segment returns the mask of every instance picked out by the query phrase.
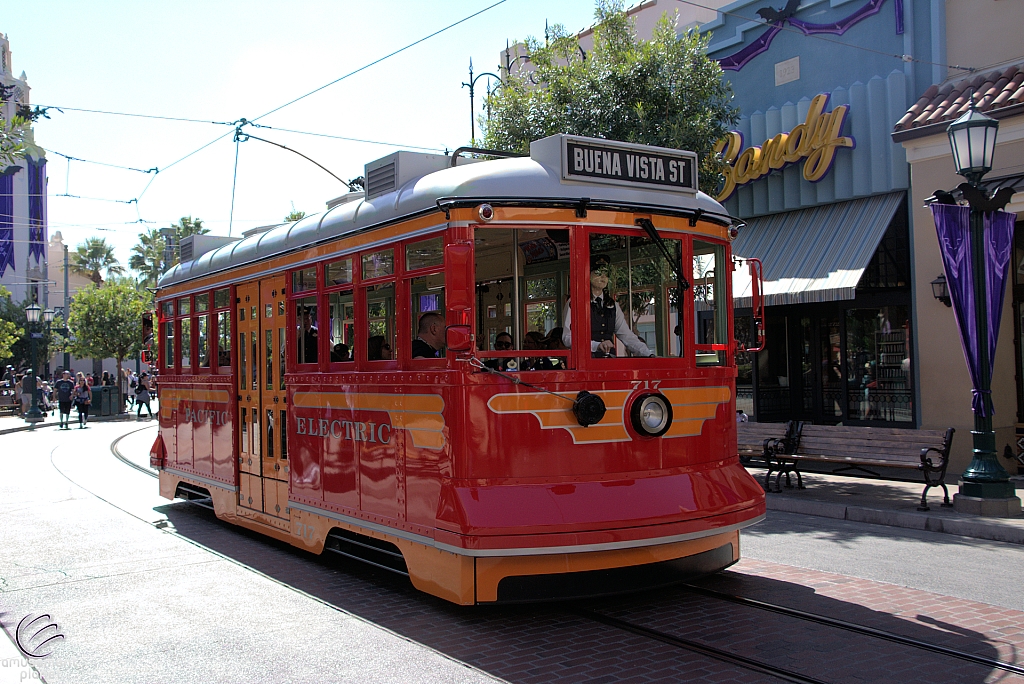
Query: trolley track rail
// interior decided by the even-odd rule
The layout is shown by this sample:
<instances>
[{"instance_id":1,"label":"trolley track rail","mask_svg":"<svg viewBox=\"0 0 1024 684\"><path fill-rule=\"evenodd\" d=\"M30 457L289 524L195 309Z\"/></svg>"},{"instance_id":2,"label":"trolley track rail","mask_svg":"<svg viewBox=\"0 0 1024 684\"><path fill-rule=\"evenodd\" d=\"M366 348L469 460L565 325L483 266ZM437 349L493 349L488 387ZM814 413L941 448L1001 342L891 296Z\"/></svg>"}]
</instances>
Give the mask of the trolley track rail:
<instances>
[{"instance_id":1,"label":"trolley track rail","mask_svg":"<svg viewBox=\"0 0 1024 684\"><path fill-rule=\"evenodd\" d=\"M718 591L690 584L686 584L681 587L688 592L740 605L783 615L891 642L1004 671L1024 676L1024 666L958 650L871 627L797 609Z\"/></svg>"},{"instance_id":2,"label":"trolley track rail","mask_svg":"<svg viewBox=\"0 0 1024 684\"><path fill-rule=\"evenodd\" d=\"M826 681L804 675L793 671L778 667L693 640L665 633L595 611L583 609L576 612L579 616L596 621L608 626L640 636L654 640L746 669L798 684L828 684Z\"/></svg>"}]
</instances>

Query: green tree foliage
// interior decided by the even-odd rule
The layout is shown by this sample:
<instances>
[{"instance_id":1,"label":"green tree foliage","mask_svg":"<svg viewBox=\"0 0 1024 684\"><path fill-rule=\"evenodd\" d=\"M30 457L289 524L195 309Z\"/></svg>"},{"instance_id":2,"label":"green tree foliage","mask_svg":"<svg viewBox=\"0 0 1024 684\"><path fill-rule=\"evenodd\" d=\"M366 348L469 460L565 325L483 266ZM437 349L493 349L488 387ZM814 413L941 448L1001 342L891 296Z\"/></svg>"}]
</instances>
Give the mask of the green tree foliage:
<instances>
[{"instance_id":1,"label":"green tree foliage","mask_svg":"<svg viewBox=\"0 0 1024 684\"><path fill-rule=\"evenodd\" d=\"M51 330L43 323L35 324L34 331L43 333L43 338L38 340L36 346L37 357L34 362L31 357L31 343L27 331L27 320L25 308L30 303L27 299L20 303L14 302L9 291L0 286L0 360L15 366L20 369L31 367L37 363L42 367L41 360L48 358L51 339Z\"/></svg>"},{"instance_id":2,"label":"green tree foliage","mask_svg":"<svg viewBox=\"0 0 1024 684\"><path fill-rule=\"evenodd\" d=\"M117 378L122 377L122 361L139 353L142 345L142 315L147 310L144 299L131 283L122 280L108 283L105 287L89 287L79 291L71 300L68 325L72 339L69 345L70 352L80 358L114 358L117 363Z\"/></svg>"},{"instance_id":3,"label":"green tree foliage","mask_svg":"<svg viewBox=\"0 0 1024 684\"><path fill-rule=\"evenodd\" d=\"M5 288L0 285L0 362L5 362L14 356L14 348L19 339L24 336L24 327L18 325L14 320L8 320L7 316L13 313L13 308L11 304L11 293ZM21 318L24 319L24 311L22 310Z\"/></svg>"},{"instance_id":4,"label":"green tree foliage","mask_svg":"<svg viewBox=\"0 0 1024 684\"><path fill-rule=\"evenodd\" d=\"M104 238L88 238L84 243L80 244L70 256L71 266L72 271L87 276L98 286L102 284L104 271L107 276L124 274L125 270L114 255L114 247L108 244Z\"/></svg>"},{"instance_id":5,"label":"green tree foliage","mask_svg":"<svg viewBox=\"0 0 1024 684\"><path fill-rule=\"evenodd\" d=\"M731 106L732 92L717 63L706 56L708 38L692 29L677 37L675 16L666 15L657 23L650 41L640 41L633 22L624 12L622 0L597 0L593 50L584 57L575 36L556 24L545 43L529 37L526 43L533 69L514 72L487 99L491 119L481 121L485 148L528 153L530 142L553 134L564 133L690 150L698 154L701 189L713 193L721 181L721 162L713 152L713 146L738 120L738 110Z\"/></svg>"},{"instance_id":6,"label":"green tree foliage","mask_svg":"<svg viewBox=\"0 0 1024 684\"><path fill-rule=\"evenodd\" d=\"M166 244L159 229L151 228L138 235L139 241L132 249L128 264L131 269L138 273L144 284L149 287L156 287L157 282L164 269L164 253Z\"/></svg>"},{"instance_id":7,"label":"green tree foliage","mask_svg":"<svg viewBox=\"0 0 1024 684\"><path fill-rule=\"evenodd\" d=\"M297 221L305 217L306 213L302 211L298 211L293 209L288 215L283 218L284 222L288 223Z\"/></svg>"},{"instance_id":8,"label":"green tree foliage","mask_svg":"<svg viewBox=\"0 0 1024 684\"><path fill-rule=\"evenodd\" d=\"M2 115L2 104L7 104L14 86L4 86L0 83L0 167L6 167L13 164L25 156L27 149L26 143L30 143L31 120L20 113L8 118Z\"/></svg>"},{"instance_id":9,"label":"green tree foliage","mask_svg":"<svg viewBox=\"0 0 1024 684\"><path fill-rule=\"evenodd\" d=\"M194 219L190 216L180 218L178 222L170 226L175 229L177 240L179 241L184 238L193 235L204 235L209 233L209 229L203 227L203 223L202 219L196 218Z\"/></svg>"}]
</instances>

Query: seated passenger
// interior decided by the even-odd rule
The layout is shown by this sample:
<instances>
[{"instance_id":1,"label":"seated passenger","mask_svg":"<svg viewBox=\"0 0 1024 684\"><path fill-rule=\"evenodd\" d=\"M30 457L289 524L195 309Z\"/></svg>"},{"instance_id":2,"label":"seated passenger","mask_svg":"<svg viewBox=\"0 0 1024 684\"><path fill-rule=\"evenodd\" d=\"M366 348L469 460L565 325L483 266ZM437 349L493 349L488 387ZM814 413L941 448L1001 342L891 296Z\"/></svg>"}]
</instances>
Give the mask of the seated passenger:
<instances>
[{"instance_id":1,"label":"seated passenger","mask_svg":"<svg viewBox=\"0 0 1024 684\"><path fill-rule=\"evenodd\" d=\"M484 365L495 370L505 371L517 369L517 365L514 359L506 358L494 358L484 361ZM494 351L508 351L512 349L513 344L511 335L507 332L500 332L495 336Z\"/></svg>"},{"instance_id":2,"label":"seated passenger","mask_svg":"<svg viewBox=\"0 0 1024 684\"><path fill-rule=\"evenodd\" d=\"M367 341L367 358L372 361L377 360L390 360L392 357L392 351L391 347L386 341L384 336L377 335L370 337Z\"/></svg>"},{"instance_id":3,"label":"seated passenger","mask_svg":"<svg viewBox=\"0 0 1024 684\"><path fill-rule=\"evenodd\" d=\"M418 335L412 344L412 359L440 358L445 339L445 324L443 316L437 312L427 312L420 317L418 331Z\"/></svg>"},{"instance_id":4,"label":"seated passenger","mask_svg":"<svg viewBox=\"0 0 1024 684\"><path fill-rule=\"evenodd\" d=\"M546 349L546 339L539 331L528 331L524 337L523 349L531 351L543 350ZM525 357L522 366L523 370L551 370L555 368L553 361L547 357Z\"/></svg>"},{"instance_id":5,"label":"seated passenger","mask_svg":"<svg viewBox=\"0 0 1024 684\"><path fill-rule=\"evenodd\" d=\"M351 360L349 353L349 347L343 343L339 343L334 345L331 352L331 362L342 362Z\"/></svg>"},{"instance_id":6,"label":"seated passenger","mask_svg":"<svg viewBox=\"0 0 1024 684\"><path fill-rule=\"evenodd\" d=\"M606 254L591 254L590 260L591 308L591 351L593 357L616 357L615 337L619 340L634 357L651 357L655 356L644 342L637 337L629 328L621 308L607 289L610 271L610 259ZM571 309L568 303L565 310L563 342L567 348L571 346Z\"/></svg>"}]
</instances>

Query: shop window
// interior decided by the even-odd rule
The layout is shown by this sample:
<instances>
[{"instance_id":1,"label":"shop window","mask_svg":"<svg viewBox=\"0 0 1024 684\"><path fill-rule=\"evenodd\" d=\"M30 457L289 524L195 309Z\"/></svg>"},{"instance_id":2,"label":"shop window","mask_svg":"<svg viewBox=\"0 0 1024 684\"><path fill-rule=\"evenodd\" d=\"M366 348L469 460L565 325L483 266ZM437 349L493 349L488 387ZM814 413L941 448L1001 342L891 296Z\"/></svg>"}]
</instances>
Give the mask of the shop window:
<instances>
[{"instance_id":1,"label":"shop window","mask_svg":"<svg viewBox=\"0 0 1024 684\"><path fill-rule=\"evenodd\" d=\"M510 229L486 227L477 229L475 235L476 300L478 353L488 366L500 370L546 370L565 367L567 355L562 339L562 324L567 308L570 267L568 229ZM512 351L522 351L522 355L512 356Z\"/></svg>"},{"instance_id":2,"label":"shop window","mask_svg":"<svg viewBox=\"0 0 1024 684\"><path fill-rule=\"evenodd\" d=\"M889 422L913 422L910 368L908 308L904 305L867 309L851 309L846 311L846 359L845 370L847 378L848 418L852 420L877 420Z\"/></svg>"},{"instance_id":3,"label":"shop window","mask_svg":"<svg viewBox=\"0 0 1024 684\"><path fill-rule=\"evenodd\" d=\"M352 361L355 356L355 311L354 296L352 291L330 293L328 300L330 323L330 359L331 363Z\"/></svg>"},{"instance_id":4,"label":"shop window","mask_svg":"<svg viewBox=\"0 0 1024 684\"><path fill-rule=\"evenodd\" d=\"M873 288L899 288L910 287L910 253L908 224L904 205L895 215L858 284L858 289Z\"/></svg>"},{"instance_id":5,"label":"shop window","mask_svg":"<svg viewBox=\"0 0 1024 684\"><path fill-rule=\"evenodd\" d=\"M316 266L311 266L292 273L292 293L297 293L315 290L317 286L316 279Z\"/></svg>"},{"instance_id":6,"label":"shop window","mask_svg":"<svg viewBox=\"0 0 1024 684\"><path fill-rule=\"evenodd\" d=\"M835 419L841 419L843 415L842 405L843 401L843 375L840 319L835 316L829 316L820 321L820 352L822 368L821 375L821 414L826 422L831 422Z\"/></svg>"},{"instance_id":7,"label":"shop window","mask_svg":"<svg viewBox=\"0 0 1024 684\"><path fill-rule=\"evenodd\" d=\"M366 287L367 325L367 360L372 361L390 360L396 358L395 351L395 283L385 283Z\"/></svg>"},{"instance_id":8,"label":"shop window","mask_svg":"<svg viewBox=\"0 0 1024 684\"><path fill-rule=\"evenodd\" d=\"M318 313L317 298L313 296L300 299L296 301L296 363L301 364L315 364L318 360Z\"/></svg>"},{"instance_id":9,"label":"shop window","mask_svg":"<svg viewBox=\"0 0 1024 684\"><path fill-rule=\"evenodd\" d=\"M367 280L392 275L394 274L394 249L388 249L364 255L362 257L362 279Z\"/></svg>"},{"instance_id":10,"label":"shop window","mask_svg":"<svg viewBox=\"0 0 1024 684\"><path fill-rule=\"evenodd\" d=\"M353 282L353 259L350 257L329 263L325 266L325 285L328 287L350 284Z\"/></svg>"},{"instance_id":11,"label":"shop window","mask_svg":"<svg viewBox=\"0 0 1024 684\"><path fill-rule=\"evenodd\" d=\"M694 324L697 365L719 365L726 363L726 351L728 343L728 326L725 279L731 270L725 260L723 246L694 239L693 246L693 265L692 284L694 296Z\"/></svg>"},{"instance_id":12,"label":"shop window","mask_svg":"<svg viewBox=\"0 0 1024 684\"><path fill-rule=\"evenodd\" d=\"M184 319L180 321L181 331L180 339L181 349L181 364L182 368L189 368L191 365L191 319Z\"/></svg>"}]
</instances>

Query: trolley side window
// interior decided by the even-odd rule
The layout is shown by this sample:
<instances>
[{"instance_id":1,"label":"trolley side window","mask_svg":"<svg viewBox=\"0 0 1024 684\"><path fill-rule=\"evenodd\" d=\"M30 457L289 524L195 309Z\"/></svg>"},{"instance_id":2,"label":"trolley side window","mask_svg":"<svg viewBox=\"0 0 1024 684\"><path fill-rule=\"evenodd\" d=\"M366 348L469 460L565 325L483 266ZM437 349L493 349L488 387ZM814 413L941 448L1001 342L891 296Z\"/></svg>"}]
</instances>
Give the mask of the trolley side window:
<instances>
[{"instance_id":1,"label":"trolley side window","mask_svg":"<svg viewBox=\"0 0 1024 684\"><path fill-rule=\"evenodd\" d=\"M213 296L214 307L217 311L215 315L216 323L216 363L220 373L231 374L231 347L232 337L230 288L223 288L214 291Z\"/></svg>"},{"instance_id":2,"label":"trolley side window","mask_svg":"<svg viewBox=\"0 0 1024 684\"><path fill-rule=\"evenodd\" d=\"M366 361L390 361L397 358L396 339L395 258L395 249L389 248L374 252L362 254L360 258L360 272L361 282L371 281L364 286L365 307L366 355Z\"/></svg>"},{"instance_id":3,"label":"trolley side window","mask_svg":"<svg viewBox=\"0 0 1024 684\"><path fill-rule=\"evenodd\" d=\"M177 300L178 315L182 317L179 322L179 329L180 365L183 372L191 368L191 356L192 358L191 345L192 338L191 331L191 319L187 317L191 314L191 297L185 297Z\"/></svg>"},{"instance_id":4,"label":"trolley side window","mask_svg":"<svg viewBox=\"0 0 1024 684\"><path fill-rule=\"evenodd\" d=\"M163 345L160 356L160 361L162 368L172 372L176 365L175 348L175 302L173 301L164 301L160 306L161 315L160 316L161 336Z\"/></svg>"},{"instance_id":5,"label":"trolley side window","mask_svg":"<svg viewBox=\"0 0 1024 684\"><path fill-rule=\"evenodd\" d=\"M295 303L296 325L296 363L301 364L314 364L318 363L319 310L316 296L299 298Z\"/></svg>"},{"instance_id":6,"label":"trolley side window","mask_svg":"<svg viewBox=\"0 0 1024 684\"><path fill-rule=\"evenodd\" d=\"M582 320L571 330L572 336L587 337L593 358L635 358L680 356L681 331L677 311L678 290L675 270L656 243L648 237L624 233L592 233L589 238L589 303L590 335L582 329ZM663 243L673 259L679 259L684 248L682 240L665 237Z\"/></svg>"},{"instance_id":7,"label":"trolley side window","mask_svg":"<svg viewBox=\"0 0 1024 684\"><path fill-rule=\"evenodd\" d=\"M196 321L197 356L199 368L207 369L211 367L210 354L210 315L207 313L209 309L209 294L197 294L195 297L195 310L198 315Z\"/></svg>"},{"instance_id":8,"label":"trolley side window","mask_svg":"<svg viewBox=\"0 0 1024 684\"><path fill-rule=\"evenodd\" d=\"M571 277L569 251L569 228L513 229L487 226L476 228L475 235L476 310L478 354L490 368L504 371L565 369L568 361L567 349L562 342L563 332L562 322L566 311Z\"/></svg>"},{"instance_id":9,"label":"trolley side window","mask_svg":"<svg viewBox=\"0 0 1024 684\"><path fill-rule=\"evenodd\" d=\"M698 240L693 240L693 317L697 365L721 365L727 363L728 335L728 308L726 304L725 276L732 273L725 261L725 246Z\"/></svg>"},{"instance_id":10,"label":"trolley side window","mask_svg":"<svg viewBox=\"0 0 1024 684\"><path fill-rule=\"evenodd\" d=\"M354 360L356 352L356 333L354 292L352 288L354 280L353 266L354 258L350 256L327 263L324 268L324 286L328 291L327 301L329 322L329 358L331 363L350 363Z\"/></svg>"},{"instance_id":11,"label":"trolley side window","mask_svg":"<svg viewBox=\"0 0 1024 684\"><path fill-rule=\"evenodd\" d=\"M432 343L431 348L436 348L436 357L441 360L446 354L443 339L445 319L445 307L444 240L443 235L406 244L405 249L405 272L412 276L406 279L409 302L411 332L410 337L416 349L412 350L415 363L438 362L424 355L417 356L416 351L424 352L428 350L414 341L418 338L429 337ZM431 331L436 331L436 338L431 336Z\"/></svg>"}]
</instances>

